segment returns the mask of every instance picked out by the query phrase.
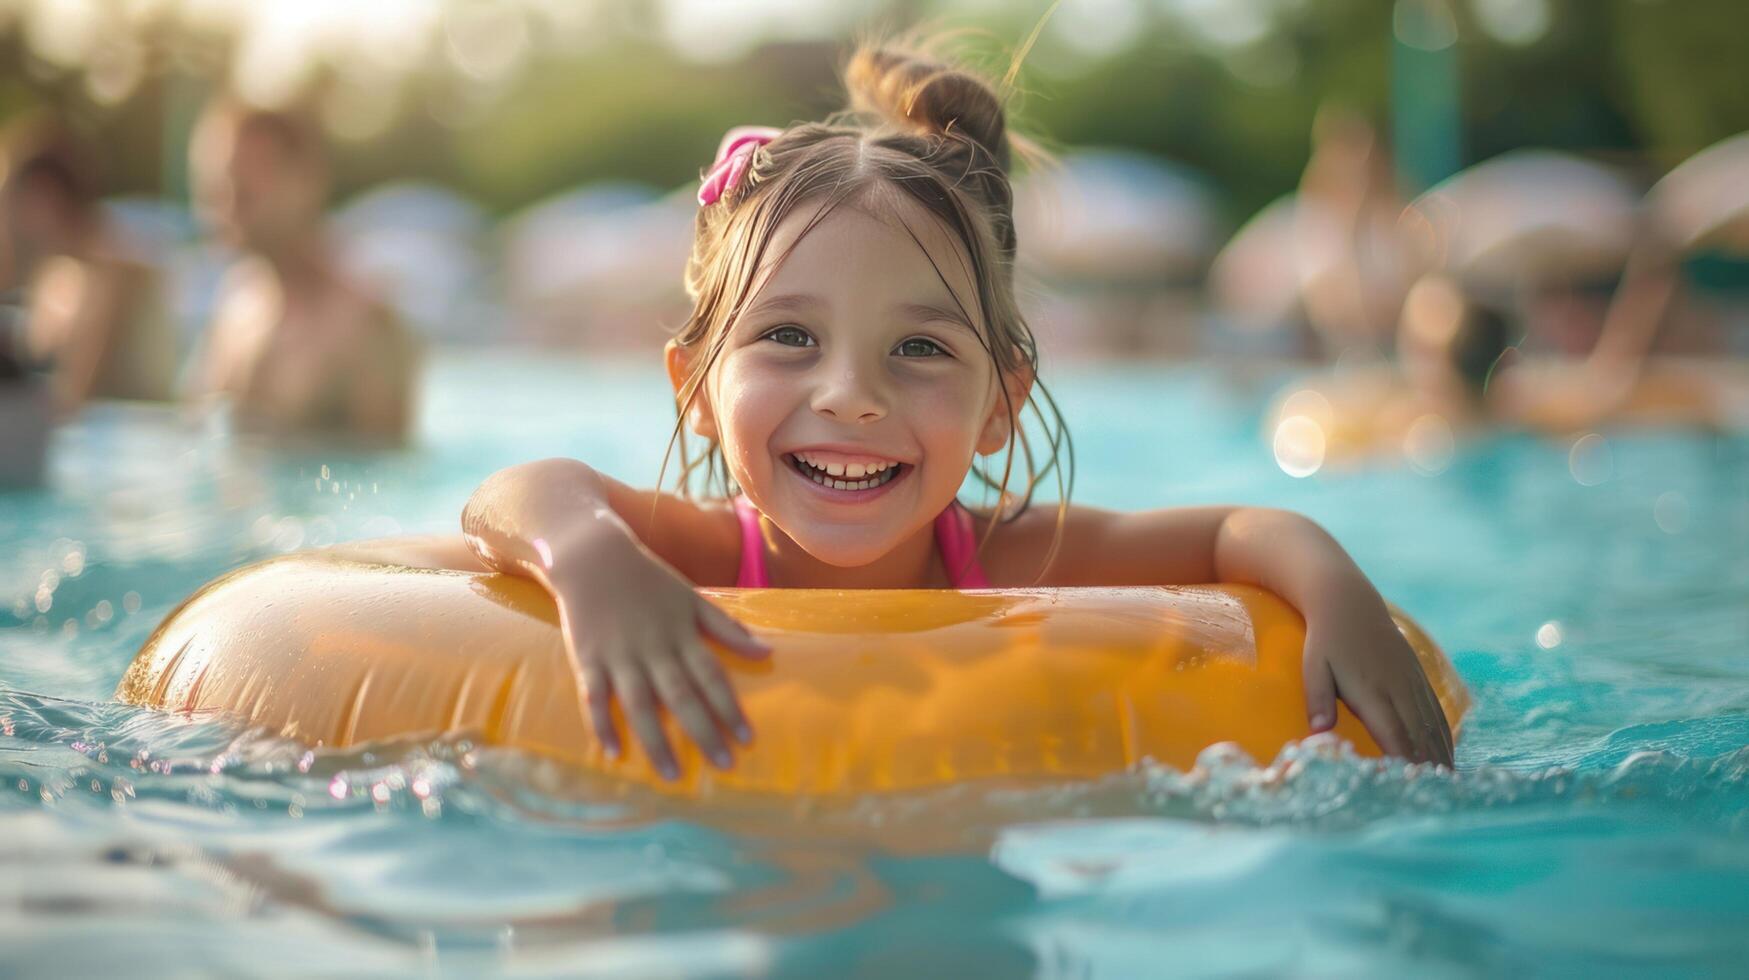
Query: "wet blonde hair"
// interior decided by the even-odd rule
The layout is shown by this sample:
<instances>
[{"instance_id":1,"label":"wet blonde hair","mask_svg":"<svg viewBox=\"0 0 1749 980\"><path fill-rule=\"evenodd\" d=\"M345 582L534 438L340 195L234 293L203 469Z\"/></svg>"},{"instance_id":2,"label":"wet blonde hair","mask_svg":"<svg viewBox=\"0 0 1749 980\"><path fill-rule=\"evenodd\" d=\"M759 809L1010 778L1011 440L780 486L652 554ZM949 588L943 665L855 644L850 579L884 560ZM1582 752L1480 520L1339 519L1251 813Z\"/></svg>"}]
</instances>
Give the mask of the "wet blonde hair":
<instances>
[{"instance_id":1,"label":"wet blonde hair","mask_svg":"<svg viewBox=\"0 0 1749 980\"><path fill-rule=\"evenodd\" d=\"M910 199L951 233L969 266L981 319L948 287L963 315L977 327L981 346L1003 382L1023 372L1034 380L1025 406L1013 405L1006 384L999 385L1011 423L1009 444L1000 464L975 462L971 471L997 498L990 521L1012 520L1026 510L1039 484L1054 473L1059 492L1059 525L1072 489L1073 453L1065 423L1047 389L1037 380L1038 346L1017 304L1014 287L1015 233L1009 172L1013 154L1044 160L1036 146L1007 132L1004 101L995 88L967 70L921 52L921 46L863 45L852 54L843 73L851 107L823 122L794 124L755 151L746 175L716 203L700 207L684 283L694 307L673 341L691 354L691 368L676 394L679 415L668 450L680 449L679 489L689 495L698 477L728 497L736 491L716 440L697 453L689 446L684 420L738 317L750 301L777 227L801 206L817 205L797 242L841 203ZM1030 436L1022 424L1024 409L1031 408L1040 432ZM1017 461L1024 470L1024 485L1009 491Z\"/></svg>"}]
</instances>

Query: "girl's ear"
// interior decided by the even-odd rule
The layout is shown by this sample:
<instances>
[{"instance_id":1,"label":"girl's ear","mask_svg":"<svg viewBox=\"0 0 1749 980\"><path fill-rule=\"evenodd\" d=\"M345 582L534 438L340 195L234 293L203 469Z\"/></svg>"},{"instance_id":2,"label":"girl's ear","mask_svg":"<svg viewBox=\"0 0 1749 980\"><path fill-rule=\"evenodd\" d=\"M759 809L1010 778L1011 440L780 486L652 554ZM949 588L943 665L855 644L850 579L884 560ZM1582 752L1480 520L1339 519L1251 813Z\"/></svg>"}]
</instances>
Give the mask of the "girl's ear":
<instances>
[{"instance_id":1,"label":"girl's ear","mask_svg":"<svg viewBox=\"0 0 1749 980\"><path fill-rule=\"evenodd\" d=\"M1002 387L980 433L976 447L977 454L989 456L1000 451L1008 445L1020 414L1028 400L1035 375L1030 365L1017 356L1020 367L1001 375Z\"/></svg>"},{"instance_id":2,"label":"girl's ear","mask_svg":"<svg viewBox=\"0 0 1749 980\"><path fill-rule=\"evenodd\" d=\"M683 396L688 380L692 377L696 351L671 340L664 347L665 365L678 402ZM702 383L692 394L690 406L683 406L686 422L690 430L700 437L713 440L717 439L717 426Z\"/></svg>"}]
</instances>

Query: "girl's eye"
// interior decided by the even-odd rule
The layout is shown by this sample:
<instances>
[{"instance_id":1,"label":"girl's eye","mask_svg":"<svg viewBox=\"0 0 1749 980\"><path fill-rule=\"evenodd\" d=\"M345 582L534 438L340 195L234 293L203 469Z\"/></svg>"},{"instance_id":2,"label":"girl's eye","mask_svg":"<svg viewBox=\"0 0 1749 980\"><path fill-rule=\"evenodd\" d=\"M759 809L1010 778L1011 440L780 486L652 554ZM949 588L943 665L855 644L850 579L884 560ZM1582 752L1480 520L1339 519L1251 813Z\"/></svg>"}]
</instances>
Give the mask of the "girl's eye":
<instances>
[{"instance_id":1,"label":"girl's eye","mask_svg":"<svg viewBox=\"0 0 1749 980\"><path fill-rule=\"evenodd\" d=\"M771 340L781 345L795 347L807 347L813 344L812 338L803 330L794 326L781 326L767 333L763 339Z\"/></svg>"},{"instance_id":2,"label":"girl's eye","mask_svg":"<svg viewBox=\"0 0 1749 980\"><path fill-rule=\"evenodd\" d=\"M895 348L895 352L904 357L929 357L947 354L946 350L934 341L927 338L918 337L904 340Z\"/></svg>"}]
</instances>

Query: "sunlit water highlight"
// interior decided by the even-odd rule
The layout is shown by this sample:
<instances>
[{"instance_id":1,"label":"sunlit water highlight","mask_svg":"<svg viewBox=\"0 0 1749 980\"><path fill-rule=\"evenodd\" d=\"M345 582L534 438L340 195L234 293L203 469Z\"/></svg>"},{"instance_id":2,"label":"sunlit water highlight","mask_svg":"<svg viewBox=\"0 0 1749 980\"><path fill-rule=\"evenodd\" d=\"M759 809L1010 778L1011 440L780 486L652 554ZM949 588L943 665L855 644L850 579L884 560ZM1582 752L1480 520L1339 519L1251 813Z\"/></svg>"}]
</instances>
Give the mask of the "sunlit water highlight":
<instances>
[{"instance_id":1,"label":"sunlit water highlight","mask_svg":"<svg viewBox=\"0 0 1749 980\"><path fill-rule=\"evenodd\" d=\"M1079 447L1078 499L1118 507L1233 501L1295 507L1327 524L1389 593L1442 640L1477 697L1454 773L1366 761L1316 739L1260 766L1213 748L1190 774L1149 767L1083 785L966 787L825 806L730 798L689 806L610 784L583 785L539 761L450 740L320 754L213 719L172 718L110 704L109 693L149 629L202 581L243 562L298 547L397 531L450 530L467 491L497 466L548 454L582 455L625 479L648 484L659 463L669 412L657 371L500 355L442 359L428 390L421 449L385 454L266 450L187 428L171 414L101 408L58 436L50 490L0 498L0 973L375 973L1012 975L1299 974L1733 973L1749 951L1749 440L1685 434L1603 433L1579 452L1612 464L1574 471L1575 444L1517 437L1458 447L1437 474L1402 464L1295 479L1278 469L1257 417L1268 390L1229 386L1204 373L1082 369L1057 384Z\"/></svg>"}]
</instances>

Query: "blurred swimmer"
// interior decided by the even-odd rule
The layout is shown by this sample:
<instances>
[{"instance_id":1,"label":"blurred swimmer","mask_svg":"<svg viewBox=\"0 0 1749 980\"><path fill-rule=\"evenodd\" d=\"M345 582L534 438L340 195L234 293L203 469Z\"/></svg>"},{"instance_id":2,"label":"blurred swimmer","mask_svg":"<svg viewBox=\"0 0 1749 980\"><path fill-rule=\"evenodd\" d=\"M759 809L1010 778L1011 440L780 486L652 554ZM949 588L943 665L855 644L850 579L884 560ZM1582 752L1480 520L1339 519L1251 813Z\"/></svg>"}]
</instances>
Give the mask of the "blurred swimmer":
<instances>
[{"instance_id":1,"label":"blurred swimmer","mask_svg":"<svg viewBox=\"0 0 1749 980\"><path fill-rule=\"evenodd\" d=\"M1447 435L1506 427L1566 435L1619 425L1678 425L1723 430L1749 426L1749 373L1742 365L1646 355L1652 333L1644 318L1620 319L1585 357L1522 356L1517 349L1526 331L1517 317L1444 276L1429 275L1416 282L1406 298L1398 338L1398 365L1334 373L1312 382L1293 385L1270 415L1272 432L1305 427L1302 416L1320 428L1322 452L1332 458L1368 456L1400 448L1413 457L1415 442L1433 426Z\"/></svg>"},{"instance_id":2,"label":"blurred swimmer","mask_svg":"<svg viewBox=\"0 0 1749 980\"><path fill-rule=\"evenodd\" d=\"M11 128L0 141L0 291L15 292L24 316L16 346L22 357L49 369L56 411L67 415L92 398L166 400L172 394L176 352L172 328L163 310L155 272L130 250L101 210L88 164L90 154L63 127L48 119L30 119Z\"/></svg>"},{"instance_id":3,"label":"blurred swimmer","mask_svg":"<svg viewBox=\"0 0 1749 980\"><path fill-rule=\"evenodd\" d=\"M345 276L327 236L323 210L330 183L322 138L314 123L294 113L257 110L223 99L208 107L197 125L190 150L196 205L218 238L246 255L226 275L192 380L191 395L228 397L242 426L279 433L345 434L396 442L407 435L419 352L413 338L385 304Z\"/></svg>"}]
</instances>

